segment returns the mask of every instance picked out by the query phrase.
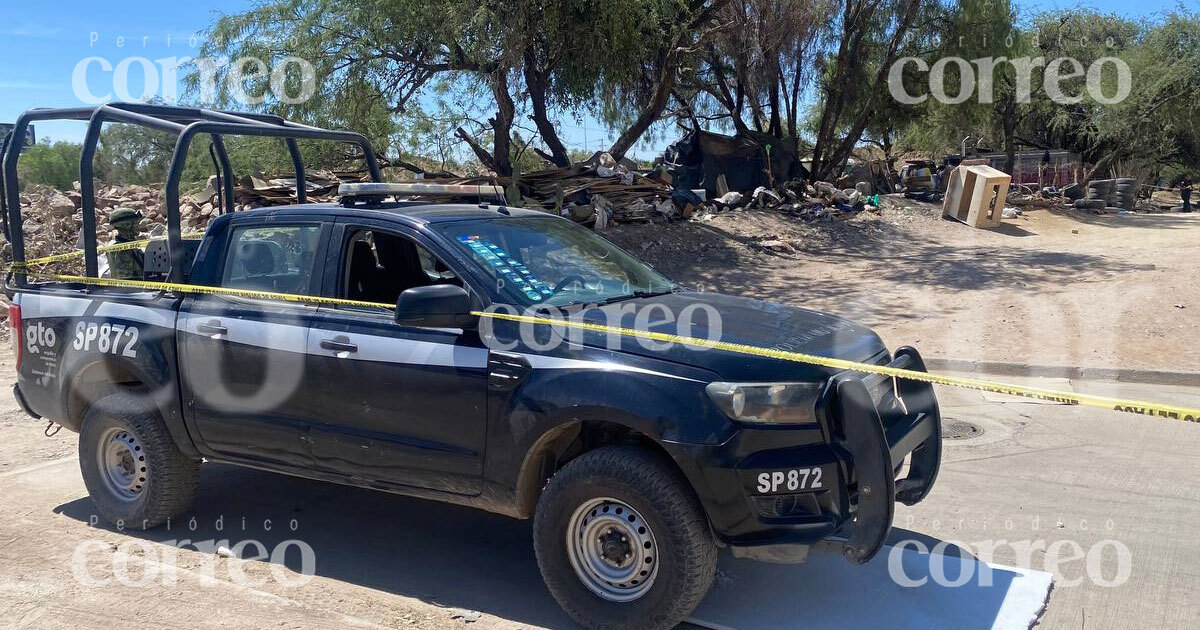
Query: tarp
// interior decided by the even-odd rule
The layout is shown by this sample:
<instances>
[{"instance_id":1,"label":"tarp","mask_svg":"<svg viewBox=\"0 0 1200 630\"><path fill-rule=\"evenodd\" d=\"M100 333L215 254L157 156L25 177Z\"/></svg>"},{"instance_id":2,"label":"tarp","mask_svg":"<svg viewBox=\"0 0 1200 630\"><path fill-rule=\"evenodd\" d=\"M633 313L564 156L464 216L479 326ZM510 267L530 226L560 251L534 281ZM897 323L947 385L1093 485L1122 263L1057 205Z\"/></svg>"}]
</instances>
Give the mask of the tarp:
<instances>
[{"instance_id":1,"label":"tarp","mask_svg":"<svg viewBox=\"0 0 1200 630\"><path fill-rule=\"evenodd\" d=\"M695 189L704 188L711 195L717 193L717 176L724 174L729 191L750 192L759 186L778 186L791 179L806 177L807 173L797 159L794 149L774 137L753 132L749 135L729 136L695 129L667 147L664 157L676 188Z\"/></svg>"}]
</instances>

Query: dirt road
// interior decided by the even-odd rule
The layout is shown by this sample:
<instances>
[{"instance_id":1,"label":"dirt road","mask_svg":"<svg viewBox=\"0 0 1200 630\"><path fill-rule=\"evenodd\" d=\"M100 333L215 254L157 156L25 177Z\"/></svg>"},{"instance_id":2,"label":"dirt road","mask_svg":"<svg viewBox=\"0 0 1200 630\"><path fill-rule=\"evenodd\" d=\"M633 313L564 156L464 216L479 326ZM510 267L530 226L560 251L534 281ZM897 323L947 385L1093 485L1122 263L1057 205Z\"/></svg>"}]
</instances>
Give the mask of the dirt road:
<instances>
[{"instance_id":1,"label":"dirt road","mask_svg":"<svg viewBox=\"0 0 1200 630\"><path fill-rule=\"evenodd\" d=\"M1200 371L1200 275L1200 216L1181 214L1095 215L1037 208L995 230L980 230L940 218L937 207L901 199L889 199L883 213L843 222L808 224L773 213L746 211L719 214L701 225L622 226L606 235L678 280L692 286L834 312L872 325L891 346L914 345L932 357L1083 367ZM757 246L764 240L784 241L795 251L779 253Z\"/></svg>"},{"instance_id":2,"label":"dirt road","mask_svg":"<svg viewBox=\"0 0 1200 630\"><path fill-rule=\"evenodd\" d=\"M186 520L150 532L118 531L97 521L78 472L74 434L64 431L50 439L5 396L0 398L0 484L4 486L0 536L0 628L65 628L130 626L150 628L572 628L542 584L531 552L529 523L457 507L225 466L205 465L200 494ZM1200 608L1193 595L1200 586L1200 543L1190 525L1200 519L1200 487L1191 481L1200 462L1200 427L1083 408L1034 403L959 389L939 392L947 422L968 421L982 431L970 439L948 441L939 483L925 503L897 511L892 542L915 538L930 547L944 540L992 562L1058 574L1042 628L1192 627ZM1087 383L1053 383L1057 387L1097 393L1160 398L1167 402L1200 406L1200 393L1193 388ZM716 589L755 609L781 602L756 600L756 590L740 586L736 561L724 555ZM853 605L826 612L815 602L806 626L822 630L878 620L879 610L857 618ZM925 609L919 596L910 596L910 608L888 612L890 627L936 627L939 612ZM836 574L846 584L824 584L831 594L863 588L862 579L880 580L880 590L894 589L886 573L859 567ZM300 550L294 545L275 564L264 559L293 538L312 548L314 578L302 584ZM957 598L1003 600L1004 594L970 579ZM215 554L216 543L230 548L253 539L265 549L241 548L241 560ZM812 578L805 567L779 567L780 574ZM0 383L13 377L8 358L0 366ZM754 611L738 616L753 627ZM992 619L981 616L978 628L990 628Z\"/></svg>"},{"instance_id":3,"label":"dirt road","mask_svg":"<svg viewBox=\"0 0 1200 630\"><path fill-rule=\"evenodd\" d=\"M0 397L0 628L61 628L131 626L151 628L352 628L571 627L542 585L531 553L528 523L450 506L223 466L204 467L201 494L188 521L150 532L118 531L96 523L78 471L75 434L64 431L50 438L5 395ZM838 225L835 234L749 213L720 217L703 225L621 229L613 237L686 282L839 312L876 325L890 344L913 343L929 355L1052 364L1196 369L1200 365L1198 264L1200 219L1175 215L1087 218L1036 211L1001 232L978 232L916 209ZM897 510L896 536L923 535L934 541L957 541L973 553L998 540L992 561L1059 574L1042 624L1047 628L1192 627L1200 614L1200 542L1192 533L1200 514L1200 488L1193 480L1200 461L1200 426L944 389L939 392L948 426L967 421L977 429L971 438L948 441L939 483L925 503ZM270 552L292 539L303 541L315 554L315 576L301 587L297 548L279 564L223 557L212 548L217 542L257 540ZM1038 381L1042 386L1200 406L1200 387ZM765 253L754 245L763 235L797 242L794 253ZM14 378L9 352L1 352L0 384ZM936 622L917 600L910 622ZM740 592L737 581L718 580L717 588ZM699 236L683 242L682 233L699 228Z\"/></svg>"}]
</instances>

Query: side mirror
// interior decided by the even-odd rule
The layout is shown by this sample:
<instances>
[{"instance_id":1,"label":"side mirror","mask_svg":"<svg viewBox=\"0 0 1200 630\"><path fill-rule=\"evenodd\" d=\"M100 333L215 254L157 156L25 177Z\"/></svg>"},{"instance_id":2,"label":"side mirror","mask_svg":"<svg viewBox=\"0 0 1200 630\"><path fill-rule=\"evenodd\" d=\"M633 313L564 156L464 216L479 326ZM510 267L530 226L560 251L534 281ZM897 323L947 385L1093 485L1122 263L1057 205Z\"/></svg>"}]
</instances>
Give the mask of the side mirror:
<instances>
[{"instance_id":1,"label":"side mirror","mask_svg":"<svg viewBox=\"0 0 1200 630\"><path fill-rule=\"evenodd\" d=\"M461 287L447 284L411 288L402 292L398 298L395 311L395 322L401 325L416 327L439 328L455 328L470 329L476 327L477 319L471 313L471 301L469 293Z\"/></svg>"}]
</instances>

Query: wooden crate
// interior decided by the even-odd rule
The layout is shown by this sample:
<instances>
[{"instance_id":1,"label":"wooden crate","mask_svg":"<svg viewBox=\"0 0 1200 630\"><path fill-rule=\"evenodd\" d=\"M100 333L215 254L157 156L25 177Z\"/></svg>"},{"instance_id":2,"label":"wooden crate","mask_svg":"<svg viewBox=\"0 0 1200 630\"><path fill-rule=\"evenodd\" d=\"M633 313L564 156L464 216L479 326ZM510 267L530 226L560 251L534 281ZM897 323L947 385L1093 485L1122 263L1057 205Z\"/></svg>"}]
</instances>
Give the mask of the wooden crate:
<instances>
[{"instance_id":1,"label":"wooden crate","mask_svg":"<svg viewBox=\"0 0 1200 630\"><path fill-rule=\"evenodd\" d=\"M1001 225L1003 210L1011 178L1008 174L986 165L973 165L957 167L950 178L943 204L943 216L950 217L977 228L997 227Z\"/></svg>"}]
</instances>

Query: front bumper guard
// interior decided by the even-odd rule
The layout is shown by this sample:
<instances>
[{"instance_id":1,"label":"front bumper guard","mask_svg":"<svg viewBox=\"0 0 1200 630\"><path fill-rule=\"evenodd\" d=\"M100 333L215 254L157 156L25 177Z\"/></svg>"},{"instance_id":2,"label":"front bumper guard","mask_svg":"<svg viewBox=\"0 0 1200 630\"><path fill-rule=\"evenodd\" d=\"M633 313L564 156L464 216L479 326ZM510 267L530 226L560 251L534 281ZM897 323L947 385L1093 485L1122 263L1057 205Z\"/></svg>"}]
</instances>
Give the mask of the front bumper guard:
<instances>
[{"instance_id":1,"label":"front bumper guard","mask_svg":"<svg viewBox=\"0 0 1200 630\"><path fill-rule=\"evenodd\" d=\"M829 542L840 542L843 555L852 562L859 564L869 561L884 546L893 520L895 501L911 505L923 500L935 482L940 465L942 442L940 415L932 384L908 380L895 381L890 377L847 371L834 376L832 387L836 396L835 419L841 429L842 447L848 452L850 463L848 476L857 492L851 493L853 519ZM889 366L919 371L927 371L920 354L910 346L897 351ZM903 460L911 453L908 472L904 478L897 479Z\"/></svg>"}]
</instances>

